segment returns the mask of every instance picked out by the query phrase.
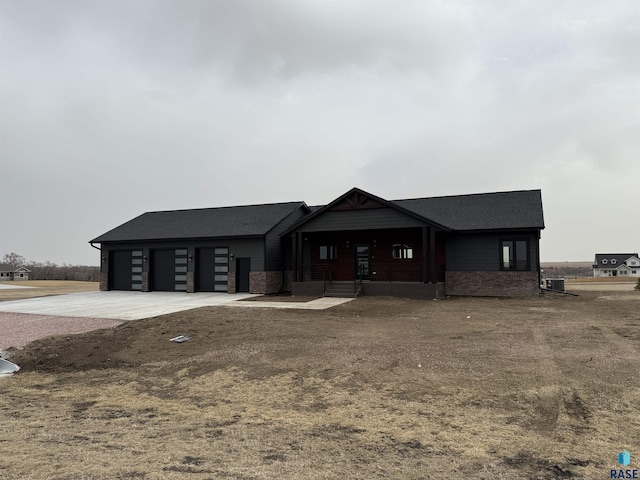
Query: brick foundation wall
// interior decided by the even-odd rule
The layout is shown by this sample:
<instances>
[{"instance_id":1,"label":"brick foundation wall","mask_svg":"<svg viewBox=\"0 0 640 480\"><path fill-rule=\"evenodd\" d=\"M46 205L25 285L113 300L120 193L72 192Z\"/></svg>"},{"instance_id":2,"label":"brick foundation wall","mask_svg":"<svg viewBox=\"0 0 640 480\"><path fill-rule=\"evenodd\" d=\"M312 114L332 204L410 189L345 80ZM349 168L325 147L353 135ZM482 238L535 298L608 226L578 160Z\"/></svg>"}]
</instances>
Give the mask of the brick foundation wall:
<instances>
[{"instance_id":1,"label":"brick foundation wall","mask_svg":"<svg viewBox=\"0 0 640 480\"><path fill-rule=\"evenodd\" d=\"M195 291L195 283L194 272L187 272L186 277L186 292L189 293L194 293Z\"/></svg>"},{"instance_id":2,"label":"brick foundation wall","mask_svg":"<svg viewBox=\"0 0 640 480\"><path fill-rule=\"evenodd\" d=\"M235 272L228 272L228 276L227 293L231 293L232 294L236 293L236 276Z\"/></svg>"},{"instance_id":3,"label":"brick foundation wall","mask_svg":"<svg viewBox=\"0 0 640 480\"><path fill-rule=\"evenodd\" d=\"M538 276L538 272L488 271L475 271L471 272L451 271L446 271L446 295L479 296L493 296L504 297L529 296L539 294Z\"/></svg>"},{"instance_id":4,"label":"brick foundation wall","mask_svg":"<svg viewBox=\"0 0 640 480\"><path fill-rule=\"evenodd\" d=\"M249 293L257 293L262 294L266 293L266 272L250 272L249 285Z\"/></svg>"},{"instance_id":5,"label":"brick foundation wall","mask_svg":"<svg viewBox=\"0 0 640 480\"><path fill-rule=\"evenodd\" d=\"M102 291L107 291L108 289L108 273L106 272L101 272L99 275L99 290Z\"/></svg>"},{"instance_id":6,"label":"brick foundation wall","mask_svg":"<svg viewBox=\"0 0 640 480\"><path fill-rule=\"evenodd\" d=\"M270 271L268 272L250 272L249 287L250 293L265 294L270 294L277 293L280 291L282 284L282 272L278 271Z\"/></svg>"},{"instance_id":7,"label":"brick foundation wall","mask_svg":"<svg viewBox=\"0 0 640 480\"><path fill-rule=\"evenodd\" d=\"M284 284L282 290L288 292L292 291L293 276L293 272L291 271L285 271Z\"/></svg>"}]
</instances>

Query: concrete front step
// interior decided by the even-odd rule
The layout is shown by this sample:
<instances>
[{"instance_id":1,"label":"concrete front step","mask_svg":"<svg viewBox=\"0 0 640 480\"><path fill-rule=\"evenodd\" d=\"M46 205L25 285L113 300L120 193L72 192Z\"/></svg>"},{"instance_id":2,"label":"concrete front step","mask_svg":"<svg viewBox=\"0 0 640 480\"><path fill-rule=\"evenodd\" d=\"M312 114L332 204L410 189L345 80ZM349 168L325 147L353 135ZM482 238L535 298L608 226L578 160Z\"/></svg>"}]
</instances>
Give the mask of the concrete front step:
<instances>
[{"instance_id":1,"label":"concrete front step","mask_svg":"<svg viewBox=\"0 0 640 480\"><path fill-rule=\"evenodd\" d=\"M352 283L331 283L328 287L325 293L325 297L334 297L345 298L354 297L354 287Z\"/></svg>"}]
</instances>

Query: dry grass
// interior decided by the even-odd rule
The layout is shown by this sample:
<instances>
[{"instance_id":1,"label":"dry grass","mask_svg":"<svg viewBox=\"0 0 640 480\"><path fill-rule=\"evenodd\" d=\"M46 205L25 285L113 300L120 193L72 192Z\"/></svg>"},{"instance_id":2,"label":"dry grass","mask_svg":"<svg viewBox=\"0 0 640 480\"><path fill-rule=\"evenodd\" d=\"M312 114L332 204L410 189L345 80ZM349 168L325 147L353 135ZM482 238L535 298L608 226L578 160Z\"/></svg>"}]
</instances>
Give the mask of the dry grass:
<instances>
[{"instance_id":1,"label":"dry grass","mask_svg":"<svg viewBox=\"0 0 640 480\"><path fill-rule=\"evenodd\" d=\"M577 278L566 280L572 283L631 283L635 284L638 280L638 277L633 277L618 276L614 277L597 277Z\"/></svg>"},{"instance_id":2,"label":"dry grass","mask_svg":"<svg viewBox=\"0 0 640 480\"><path fill-rule=\"evenodd\" d=\"M22 374L0 382L1 447L0 478L99 479L213 479L303 479L386 478L421 479L446 477L500 479L607 478L620 449L639 452L640 295L611 293L571 297L551 296L525 300L457 299L427 302L366 297L327 311L207 308L128 323L115 329L35 342L13 358L24 367ZM178 334L191 334L194 339L179 345L167 340Z\"/></svg>"},{"instance_id":3,"label":"dry grass","mask_svg":"<svg viewBox=\"0 0 640 480\"><path fill-rule=\"evenodd\" d=\"M15 286L38 287L36 288L12 289L0 289L0 302L3 301L15 300L62 294L95 291L99 290L99 282L67 281L45 280L30 280L28 281L17 281L7 282L7 285Z\"/></svg>"}]
</instances>

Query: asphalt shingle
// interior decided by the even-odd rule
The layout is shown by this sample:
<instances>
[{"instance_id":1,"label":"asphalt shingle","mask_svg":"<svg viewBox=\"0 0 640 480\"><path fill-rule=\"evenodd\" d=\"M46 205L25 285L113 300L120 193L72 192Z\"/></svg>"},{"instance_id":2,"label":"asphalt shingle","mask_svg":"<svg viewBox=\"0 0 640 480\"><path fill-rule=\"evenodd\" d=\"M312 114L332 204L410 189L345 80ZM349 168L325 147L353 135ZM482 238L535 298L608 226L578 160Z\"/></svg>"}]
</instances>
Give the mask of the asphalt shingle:
<instances>
[{"instance_id":1,"label":"asphalt shingle","mask_svg":"<svg viewBox=\"0 0 640 480\"><path fill-rule=\"evenodd\" d=\"M477 230L534 228L544 228L544 223L541 194L541 190L528 190L524 191L515 191L412 199L396 200L390 202L434 222L458 231Z\"/></svg>"},{"instance_id":2,"label":"asphalt shingle","mask_svg":"<svg viewBox=\"0 0 640 480\"><path fill-rule=\"evenodd\" d=\"M260 236L265 234L295 210L303 206L304 202L289 202L285 203L185 210L150 212L145 213L91 240L92 243L146 240L196 238L239 237Z\"/></svg>"}]
</instances>

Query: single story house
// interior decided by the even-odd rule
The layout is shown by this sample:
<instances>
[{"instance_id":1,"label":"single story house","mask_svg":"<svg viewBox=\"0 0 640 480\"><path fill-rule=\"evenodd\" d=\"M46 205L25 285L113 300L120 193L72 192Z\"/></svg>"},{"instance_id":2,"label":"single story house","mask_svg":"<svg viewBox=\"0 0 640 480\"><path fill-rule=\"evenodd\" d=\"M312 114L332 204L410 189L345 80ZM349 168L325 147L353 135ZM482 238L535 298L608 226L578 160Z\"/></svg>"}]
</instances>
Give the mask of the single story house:
<instances>
[{"instance_id":1,"label":"single story house","mask_svg":"<svg viewBox=\"0 0 640 480\"><path fill-rule=\"evenodd\" d=\"M507 296L538 294L540 282L539 240L544 224L540 190L531 190L396 200L385 200L356 187L326 205L310 207L301 201L297 202L190 210L148 212L92 240L90 244L100 244L101 258L100 288L104 290L249 292L266 294L288 291L298 294L329 295L392 295L416 298L435 298L450 295Z\"/></svg>"},{"instance_id":2,"label":"single story house","mask_svg":"<svg viewBox=\"0 0 640 480\"><path fill-rule=\"evenodd\" d=\"M25 267L16 267L6 264L0 264L0 281L29 280L29 274L31 271Z\"/></svg>"},{"instance_id":3,"label":"single story house","mask_svg":"<svg viewBox=\"0 0 640 480\"><path fill-rule=\"evenodd\" d=\"M596 254L593 266L593 273L594 277L606 277L617 276L640 277L640 259L637 253L630 253L626 254Z\"/></svg>"}]
</instances>

